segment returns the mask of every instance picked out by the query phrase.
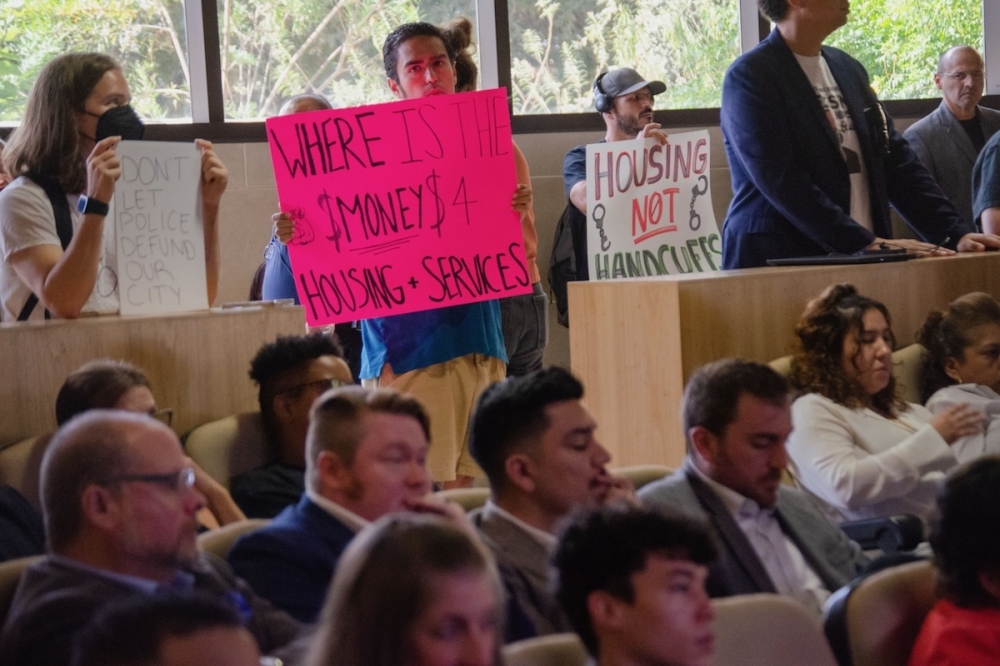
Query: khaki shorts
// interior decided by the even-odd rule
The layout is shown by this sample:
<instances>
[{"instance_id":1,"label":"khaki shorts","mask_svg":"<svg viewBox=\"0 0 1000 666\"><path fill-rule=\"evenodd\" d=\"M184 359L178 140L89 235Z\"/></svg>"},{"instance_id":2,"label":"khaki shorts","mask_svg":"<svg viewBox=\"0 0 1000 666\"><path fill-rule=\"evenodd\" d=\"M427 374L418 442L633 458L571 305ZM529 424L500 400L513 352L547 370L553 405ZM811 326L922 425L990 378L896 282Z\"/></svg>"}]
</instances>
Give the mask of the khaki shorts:
<instances>
[{"instance_id":1,"label":"khaki shorts","mask_svg":"<svg viewBox=\"0 0 1000 666\"><path fill-rule=\"evenodd\" d=\"M365 388L389 387L417 398L422 403L430 418L431 440L427 461L428 471L435 482L453 481L459 475L477 477L485 476L468 451L469 421L479 394L491 384L505 379L505 364L497 358L480 354L470 354L441 363L411 371L398 376L393 374L388 364L383 366L381 377L363 380Z\"/></svg>"}]
</instances>

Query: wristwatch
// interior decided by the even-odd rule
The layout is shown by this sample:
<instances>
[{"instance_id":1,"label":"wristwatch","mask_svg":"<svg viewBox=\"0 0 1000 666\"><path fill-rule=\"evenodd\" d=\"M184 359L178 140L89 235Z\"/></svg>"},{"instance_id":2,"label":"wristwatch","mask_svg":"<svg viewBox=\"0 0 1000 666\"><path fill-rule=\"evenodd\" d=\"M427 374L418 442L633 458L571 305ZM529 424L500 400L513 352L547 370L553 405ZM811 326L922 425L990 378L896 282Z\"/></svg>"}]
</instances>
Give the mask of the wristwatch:
<instances>
[{"instance_id":1,"label":"wristwatch","mask_svg":"<svg viewBox=\"0 0 1000 666\"><path fill-rule=\"evenodd\" d=\"M77 210L84 215L91 214L102 216L107 216L109 212L109 204L92 198L89 198L85 195L80 195L77 206Z\"/></svg>"}]
</instances>

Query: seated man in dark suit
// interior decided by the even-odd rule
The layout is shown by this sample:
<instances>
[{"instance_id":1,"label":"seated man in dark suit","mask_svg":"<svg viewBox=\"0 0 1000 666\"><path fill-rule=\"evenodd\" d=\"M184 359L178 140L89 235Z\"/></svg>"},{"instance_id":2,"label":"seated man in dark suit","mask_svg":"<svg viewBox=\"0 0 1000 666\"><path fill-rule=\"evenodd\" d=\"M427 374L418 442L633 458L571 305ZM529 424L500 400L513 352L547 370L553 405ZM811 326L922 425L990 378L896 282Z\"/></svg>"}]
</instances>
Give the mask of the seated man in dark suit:
<instances>
[{"instance_id":1,"label":"seated man in dark suit","mask_svg":"<svg viewBox=\"0 0 1000 666\"><path fill-rule=\"evenodd\" d=\"M533 628L523 623L509 627L506 641L571 630L550 592L548 576L550 556L555 547L557 524L577 507L601 505L616 498L633 496L630 482L610 476L605 466L611 457L594 436L597 424L581 401L584 387L567 370L553 367L492 385L482 394L471 421L470 451L489 479L492 493L485 507L470 515L482 538L496 558L505 587L518 608L529 617Z\"/></svg>"},{"instance_id":2,"label":"seated man in dark suit","mask_svg":"<svg viewBox=\"0 0 1000 666\"><path fill-rule=\"evenodd\" d=\"M721 545L720 556L711 567L707 588L712 597L761 592L779 593L798 599L818 614L830 593L853 579L868 562L862 552L803 493L783 485L781 481L788 459L784 444L792 429L788 382L770 367L749 361L726 359L701 367L690 379L684 393L683 418L689 453L682 468L672 475L642 488L638 496L647 504L678 510L708 520L714 527Z\"/></svg>"},{"instance_id":3,"label":"seated man in dark suit","mask_svg":"<svg viewBox=\"0 0 1000 666\"><path fill-rule=\"evenodd\" d=\"M304 490L305 458L305 443L310 407L319 395L333 387L352 384L352 377L336 337L326 333L315 333L304 336L283 336L263 346L251 362L250 378L258 384L260 410L270 446L273 462L267 466L249 471L233 480L231 493L238 506L250 518L273 518L286 507L296 503Z\"/></svg>"},{"instance_id":4,"label":"seated man in dark suit","mask_svg":"<svg viewBox=\"0 0 1000 666\"><path fill-rule=\"evenodd\" d=\"M224 601L237 609L262 652L268 653L293 641L301 627L295 620L258 597L244 582L237 579L222 561L199 552L196 542L198 513L206 499L194 487L194 472L187 464L175 433L151 417L120 411L95 410L75 418L57 432L42 461L41 491L50 556L25 571L0 637L0 663L22 666L64 666L70 663L73 637L104 605L145 595L199 591Z\"/></svg>"},{"instance_id":5,"label":"seated man in dark suit","mask_svg":"<svg viewBox=\"0 0 1000 666\"><path fill-rule=\"evenodd\" d=\"M465 521L460 508L428 496L432 484L425 466L430 428L428 417L418 400L390 389L367 390L353 385L332 390L320 397L311 411L307 437L306 490L297 504L287 507L268 526L239 538L227 557L232 567L254 590L305 623L316 621L340 556L357 531L385 514L400 511L422 511L444 514Z\"/></svg>"},{"instance_id":6,"label":"seated man in dark suit","mask_svg":"<svg viewBox=\"0 0 1000 666\"><path fill-rule=\"evenodd\" d=\"M579 513L561 532L553 562L557 573L556 597L597 666L625 666L631 664L668 664L672 666L709 666L713 650L713 611L705 587L709 564L715 556L715 547L704 525L651 507L640 508L623 505Z\"/></svg>"}]
</instances>

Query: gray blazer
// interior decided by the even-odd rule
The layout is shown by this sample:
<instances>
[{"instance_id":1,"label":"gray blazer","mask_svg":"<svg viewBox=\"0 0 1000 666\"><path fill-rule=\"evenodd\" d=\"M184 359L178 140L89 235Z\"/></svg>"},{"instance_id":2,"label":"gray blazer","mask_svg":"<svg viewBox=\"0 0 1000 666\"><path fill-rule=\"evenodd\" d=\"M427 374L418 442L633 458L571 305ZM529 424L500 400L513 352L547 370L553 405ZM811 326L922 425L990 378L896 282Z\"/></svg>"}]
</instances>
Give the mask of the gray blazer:
<instances>
[{"instance_id":1,"label":"gray blazer","mask_svg":"<svg viewBox=\"0 0 1000 666\"><path fill-rule=\"evenodd\" d=\"M485 507L470 514L470 518L478 530L483 541L492 552L496 560L501 578L508 593L532 623L538 635L573 631L552 594L549 579L550 551L531 535L495 511L489 503Z\"/></svg>"},{"instance_id":2,"label":"gray blazer","mask_svg":"<svg viewBox=\"0 0 1000 666\"><path fill-rule=\"evenodd\" d=\"M643 487L637 495L648 504L680 512L708 522L714 529L719 545L719 556L711 566L706 587L711 598L762 592L777 593L776 588L756 553L732 516L715 492L692 472L685 469L688 463L670 476ZM808 564L830 591L836 590L852 580L869 561L857 545L848 539L844 533L824 516L808 497L796 490L782 486L778 492L777 515L783 530L799 548Z\"/></svg>"},{"instance_id":3,"label":"gray blazer","mask_svg":"<svg viewBox=\"0 0 1000 666\"><path fill-rule=\"evenodd\" d=\"M911 125L903 135L919 158L966 221L973 224L971 176L977 153L964 129L943 100L938 108L930 114ZM979 117L985 140L1000 130L1000 111L979 106Z\"/></svg>"}]
</instances>

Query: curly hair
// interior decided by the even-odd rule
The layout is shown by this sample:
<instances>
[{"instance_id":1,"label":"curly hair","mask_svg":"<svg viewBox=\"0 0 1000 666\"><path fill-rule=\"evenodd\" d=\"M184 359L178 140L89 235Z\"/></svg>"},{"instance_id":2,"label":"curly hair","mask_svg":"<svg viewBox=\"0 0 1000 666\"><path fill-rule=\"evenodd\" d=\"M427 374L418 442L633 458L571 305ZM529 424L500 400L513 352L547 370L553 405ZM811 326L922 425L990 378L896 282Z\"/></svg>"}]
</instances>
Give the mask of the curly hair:
<instances>
[{"instance_id":1,"label":"curly hair","mask_svg":"<svg viewBox=\"0 0 1000 666\"><path fill-rule=\"evenodd\" d=\"M816 393L854 410L870 404L878 411L891 416L906 410L906 403L897 395L895 378L891 376L888 385L876 394L869 396L860 382L845 371L842 360L845 340L852 334L859 345L864 314L874 308L882 314L891 328L891 318L885 305L873 299L860 295L852 284L837 284L829 287L808 303L794 330L798 339L798 350L792 360L790 379L794 387L802 393ZM895 341L890 332L890 346L895 349Z\"/></svg>"},{"instance_id":2,"label":"curly hair","mask_svg":"<svg viewBox=\"0 0 1000 666\"><path fill-rule=\"evenodd\" d=\"M972 292L951 302L946 310L930 312L916 338L927 350L922 363L919 379L920 400L925 403L937 390L959 383L945 372L945 365L948 359L964 360L966 349L976 341L971 336L973 329L986 324L1000 324L1000 302L985 292Z\"/></svg>"}]
</instances>

